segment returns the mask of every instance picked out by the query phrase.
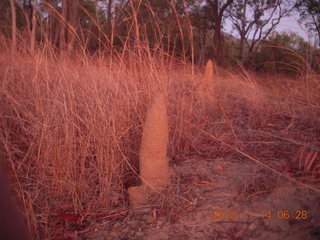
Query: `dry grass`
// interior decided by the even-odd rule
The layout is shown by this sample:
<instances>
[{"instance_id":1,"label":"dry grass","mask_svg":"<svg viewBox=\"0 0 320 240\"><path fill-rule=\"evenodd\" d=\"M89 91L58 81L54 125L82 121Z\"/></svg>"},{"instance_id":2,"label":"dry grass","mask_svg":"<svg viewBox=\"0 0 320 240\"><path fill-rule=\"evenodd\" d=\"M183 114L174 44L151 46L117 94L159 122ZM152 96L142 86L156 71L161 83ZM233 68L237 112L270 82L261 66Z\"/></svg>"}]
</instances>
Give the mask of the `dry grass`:
<instances>
[{"instance_id":1,"label":"dry grass","mask_svg":"<svg viewBox=\"0 0 320 240\"><path fill-rule=\"evenodd\" d=\"M137 19L133 17L132 28L124 40L122 52L118 54L107 36L97 40L110 44L109 52L115 57L107 59L85 55L59 56L45 43L31 55L28 54L29 40L27 35L19 34L19 53L10 57L10 41L0 35L0 152L26 215L34 239L51 239L63 230L65 220L68 213L83 219L91 214L115 208L124 208L128 206L127 187L137 185L137 176L142 127L145 120L147 105L157 93L162 92L167 96L169 123L169 145L168 154L171 161L180 160L178 156L191 152L211 159L232 154L245 153L258 159L268 166L268 160L279 161L279 166L269 166L293 177L302 176L304 181L319 184L320 174L319 144L320 134L320 77L305 65L302 71L309 73L295 80L284 76L254 75L244 71L236 74L214 67L208 63L207 74L203 68L187 65L184 42L182 61L173 57L176 49L167 49L160 36L165 35L171 40L171 33L162 28L156 19L149 19L160 34L153 44L160 47L155 50L147 46L130 46L131 36L141 41L139 30L141 26ZM178 206L173 192L169 189L167 195L156 195L154 200L166 206ZM269 189L267 177L259 186L255 181L244 189L250 194ZM191 24L182 27L173 4L180 31L185 28L192 30ZM99 23L91 19L104 36ZM211 87L198 87L206 81ZM133 15L137 15L138 10L132 7Z\"/></svg>"},{"instance_id":2,"label":"dry grass","mask_svg":"<svg viewBox=\"0 0 320 240\"><path fill-rule=\"evenodd\" d=\"M29 226L35 238L52 238L62 220L58 217L59 213L71 212L79 215L104 209L127 206L126 187L137 183L129 179L136 177L131 168L137 169L138 155L143 123L145 119L146 105L157 92L164 92L168 97L168 107L170 132L169 157L174 160L181 152L192 151L200 154L223 155L230 150L207 138L189 123L191 123L241 150L267 161L269 157L277 158L281 161L289 160L299 153L300 146L291 142L278 146L283 141L269 136L257 137L248 130L262 130L271 132L287 139L302 142L307 146L319 147L320 130L319 79L315 74L310 74L308 79L273 78L265 76L261 79L246 72L236 75L219 69L219 78L214 76L214 99L209 98L203 108L194 84L203 78L202 72L196 69L195 76L191 72L191 67L178 65L157 64L157 59L148 57L136 59L133 55L128 55L125 62L115 59L111 61L83 56L56 59L41 52L31 56L21 54L8 59L8 53L4 51L0 55L0 96L1 100L0 117L0 150L6 161L10 173L14 178L14 186L18 193L28 218ZM303 169L312 174L313 179L319 179L319 156L314 149ZM272 138L273 144L266 143Z\"/></svg>"}]
</instances>

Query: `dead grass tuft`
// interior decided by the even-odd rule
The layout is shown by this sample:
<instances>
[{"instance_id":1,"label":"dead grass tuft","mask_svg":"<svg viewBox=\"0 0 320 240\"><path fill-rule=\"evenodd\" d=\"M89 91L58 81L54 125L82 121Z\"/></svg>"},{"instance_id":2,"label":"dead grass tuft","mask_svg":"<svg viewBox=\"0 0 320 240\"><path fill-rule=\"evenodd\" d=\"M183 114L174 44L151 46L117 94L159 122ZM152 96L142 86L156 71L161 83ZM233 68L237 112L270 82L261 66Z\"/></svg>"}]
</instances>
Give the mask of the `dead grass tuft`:
<instances>
[{"instance_id":1,"label":"dead grass tuft","mask_svg":"<svg viewBox=\"0 0 320 240\"><path fill-rule=\"evenodd\" d=\"M200 129L222 140L240 151L251 155L268 165L269 160L276 160L280 163L287 162L299 153L301 143L309 149L300 155L300 170L311 174L305 181L311 180L315 184L319 179L319 155L318 151L320 135L319 77L311 72L308 78L303 77L296 79L279 76L258 76L244 72L242 75L219 71L219 77L213 76L214 99L207 99L205 105L201 103L194 88L194 81L204 76L197 68L193 76L187 65L171 64L159 64L156 58L146 57L137 58L129 54L124 62L116 58L112 61L84 56L72 58L52 56L39 52L32 56L20 54L9 60L4 50L0 55L0 150L25 210L30 228L34 235L34 239L53 238L57 227L62 225L64 220L59 217L61 212L72 212L76 215L103 209L108 209L128 206L125 184L137 172L137 167L142 128L147 107L146 102L152 99L154 92L163 92L168 98L168 110L170 131L168 156L173 161L184 161L179 157L186 154L198 154L206 158L223 157L235 151L202 133ZM280 164L272 167L285 174L289 169ZM147 144L158 144L155 139ZM161 148L166 144L164 139Z\"/></svg>"}]
</instances>

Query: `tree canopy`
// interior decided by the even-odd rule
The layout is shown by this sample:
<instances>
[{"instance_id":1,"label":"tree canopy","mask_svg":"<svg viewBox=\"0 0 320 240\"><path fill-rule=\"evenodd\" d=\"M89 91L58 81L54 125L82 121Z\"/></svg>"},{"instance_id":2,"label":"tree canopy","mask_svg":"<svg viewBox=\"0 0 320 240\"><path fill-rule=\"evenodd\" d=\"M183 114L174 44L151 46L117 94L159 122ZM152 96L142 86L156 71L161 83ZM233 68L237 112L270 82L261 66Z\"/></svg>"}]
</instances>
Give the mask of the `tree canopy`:
<instances>
[{"instance_id":1,"label":"tree canopy","mask_svg":"<svg viewBox=\"0 0 320 240\"><path fill-rule=\"evenodd\" d=\"M259 50L262 42L266 40L279 24L281 19L291 14L293 7L300 12L301 20L313 31L319 33L319 1L283 0L99 0L95 1L81 0L4 0L0 4L3 13L0 17L0 33L7 39L11 39L19 46L30 44L30 52L37 46L50 46L58 52L70 53L76 51L85 51L93 54L97 53L105 55L120 54L130 49L137 49L139 57L145 50L147 54L160 52L168 56L174 56L193 63L203 64L206 59L213 58L218 65L226 65L236 63L255 65L255 57ZM238 36L232 36L226 32L226 23L230 23Z\"/></svg>"}]
</instances>

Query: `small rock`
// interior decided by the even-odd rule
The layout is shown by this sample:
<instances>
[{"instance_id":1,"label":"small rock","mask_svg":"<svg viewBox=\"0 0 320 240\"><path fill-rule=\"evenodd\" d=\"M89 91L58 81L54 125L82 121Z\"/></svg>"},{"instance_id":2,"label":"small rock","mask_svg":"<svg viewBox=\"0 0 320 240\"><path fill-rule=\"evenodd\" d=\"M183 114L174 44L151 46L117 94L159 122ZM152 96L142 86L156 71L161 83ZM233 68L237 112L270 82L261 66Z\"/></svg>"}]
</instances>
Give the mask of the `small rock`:
<instances>
[{"instance_id":1,"label":"small rock","mask_svg":"<svg viewBox=\"0 0 320 240\"><path fill-rule=\"evenodd\" d=\"M118 233L112 232L108 234L114 238L118 237Z\"/></svg>"},{"instance_id":2,"label":"small rock","mask_svg":"<svg viewBox=\"0 0 320 240\"><path fill-rule=\"evenodd\" d=\"M161 228L165 225L165 221L162 220L158 220L157 223L157 227L155 228L159 229Z\"/></svg>"},{"instance_id":3,"label":"small rock","mask_svg":"<svg viewBox=\"0 0 320 240\"><path fill-rule=\"evenodd\" d=\"M248 229L252 231L256 230L258 226L257 225L256 223L251 223L248 228Z\"/></svg>"},{"instance_id":4,"label":"small rock","mask_svg":"<svg viewBox=\"0 0 320 240\"><path fill-rule=\"evenodd\" d=\"M213 170L215 171L213 172L219 172L223 170L223 166L221 164L217 164L215 165Z\"/></svg>"},{"instance_id":5,"label":"small rock","mask_svg":"<svg viewBox=\"0 0 320 240\"><path fill-rule=\"evenodd\" d=\"M186 208L186 211L190 212L194 212L195 208L194 206L190 205Z\"/></svg>"},{"instance_id":6,"label":"small rock","mask_svg":"<svg viewBox=\"0 0 320 240\"><path fill-rule=\"evenodd\" d=\"M115 228L121 225L121 223L117 222L113 225L113 228Z\"/></svg>"},{"instance_id":7,"label":"small rock","mask_svg":"<svg viewBox=\"0 0 320 240\"><path fill-rule=\"evenodd\" d=\"M134 225L136 222L132 220L129 220L127 223L127 225Z\"/></svg>"},{"instance_id":8,"label":"small rock","mask_svg":"<svg viewBox=\"0 0 320 240\"><path fill-rule=\"evenodd\" d=\"M135 233L137 234L135 235L139 236L143 236L145 234L143 232L139 231Z\"/></svg>"},{"instance_id":9,"label":"small rock","mask_svg":"<svg viewBox=\"0 0 320 240\"><path fill-rule=\"evenodd\" d=\"M147 224L151 224L155 222L155 218L152 216L148 216L145 220L145 221Z\"/></svg>"}]
</instances>

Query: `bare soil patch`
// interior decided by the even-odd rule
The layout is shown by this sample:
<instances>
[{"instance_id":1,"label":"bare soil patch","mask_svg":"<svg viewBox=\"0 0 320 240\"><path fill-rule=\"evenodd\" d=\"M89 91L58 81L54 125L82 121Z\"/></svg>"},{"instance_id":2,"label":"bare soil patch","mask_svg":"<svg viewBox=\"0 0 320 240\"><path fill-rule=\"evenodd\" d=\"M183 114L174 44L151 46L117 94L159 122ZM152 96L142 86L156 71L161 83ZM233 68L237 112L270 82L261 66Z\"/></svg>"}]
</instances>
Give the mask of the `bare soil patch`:
<instances>
[{"instance_id":1,"label":"bare soil patch","mask_svg":"<svg viewBox=\"0 0 320 240\"><path fill-rule=\"evenodd\" d=\"M144 208L126 211L115 220L108 219L94 226L94 231L86 234L83 239L101 240L114 239L222 239L303 239L307 240L320 239L320 226L319 222L320 216L320 195L311 190L307 189L273 174L249 160L241 158L231 154L222 158L202 159L186 153L180 157L188 159L171 166L175 184L164 196L153 196L153 205ZM276 167L280 162L273 162Z\"/></svg>"}]
</instances>

